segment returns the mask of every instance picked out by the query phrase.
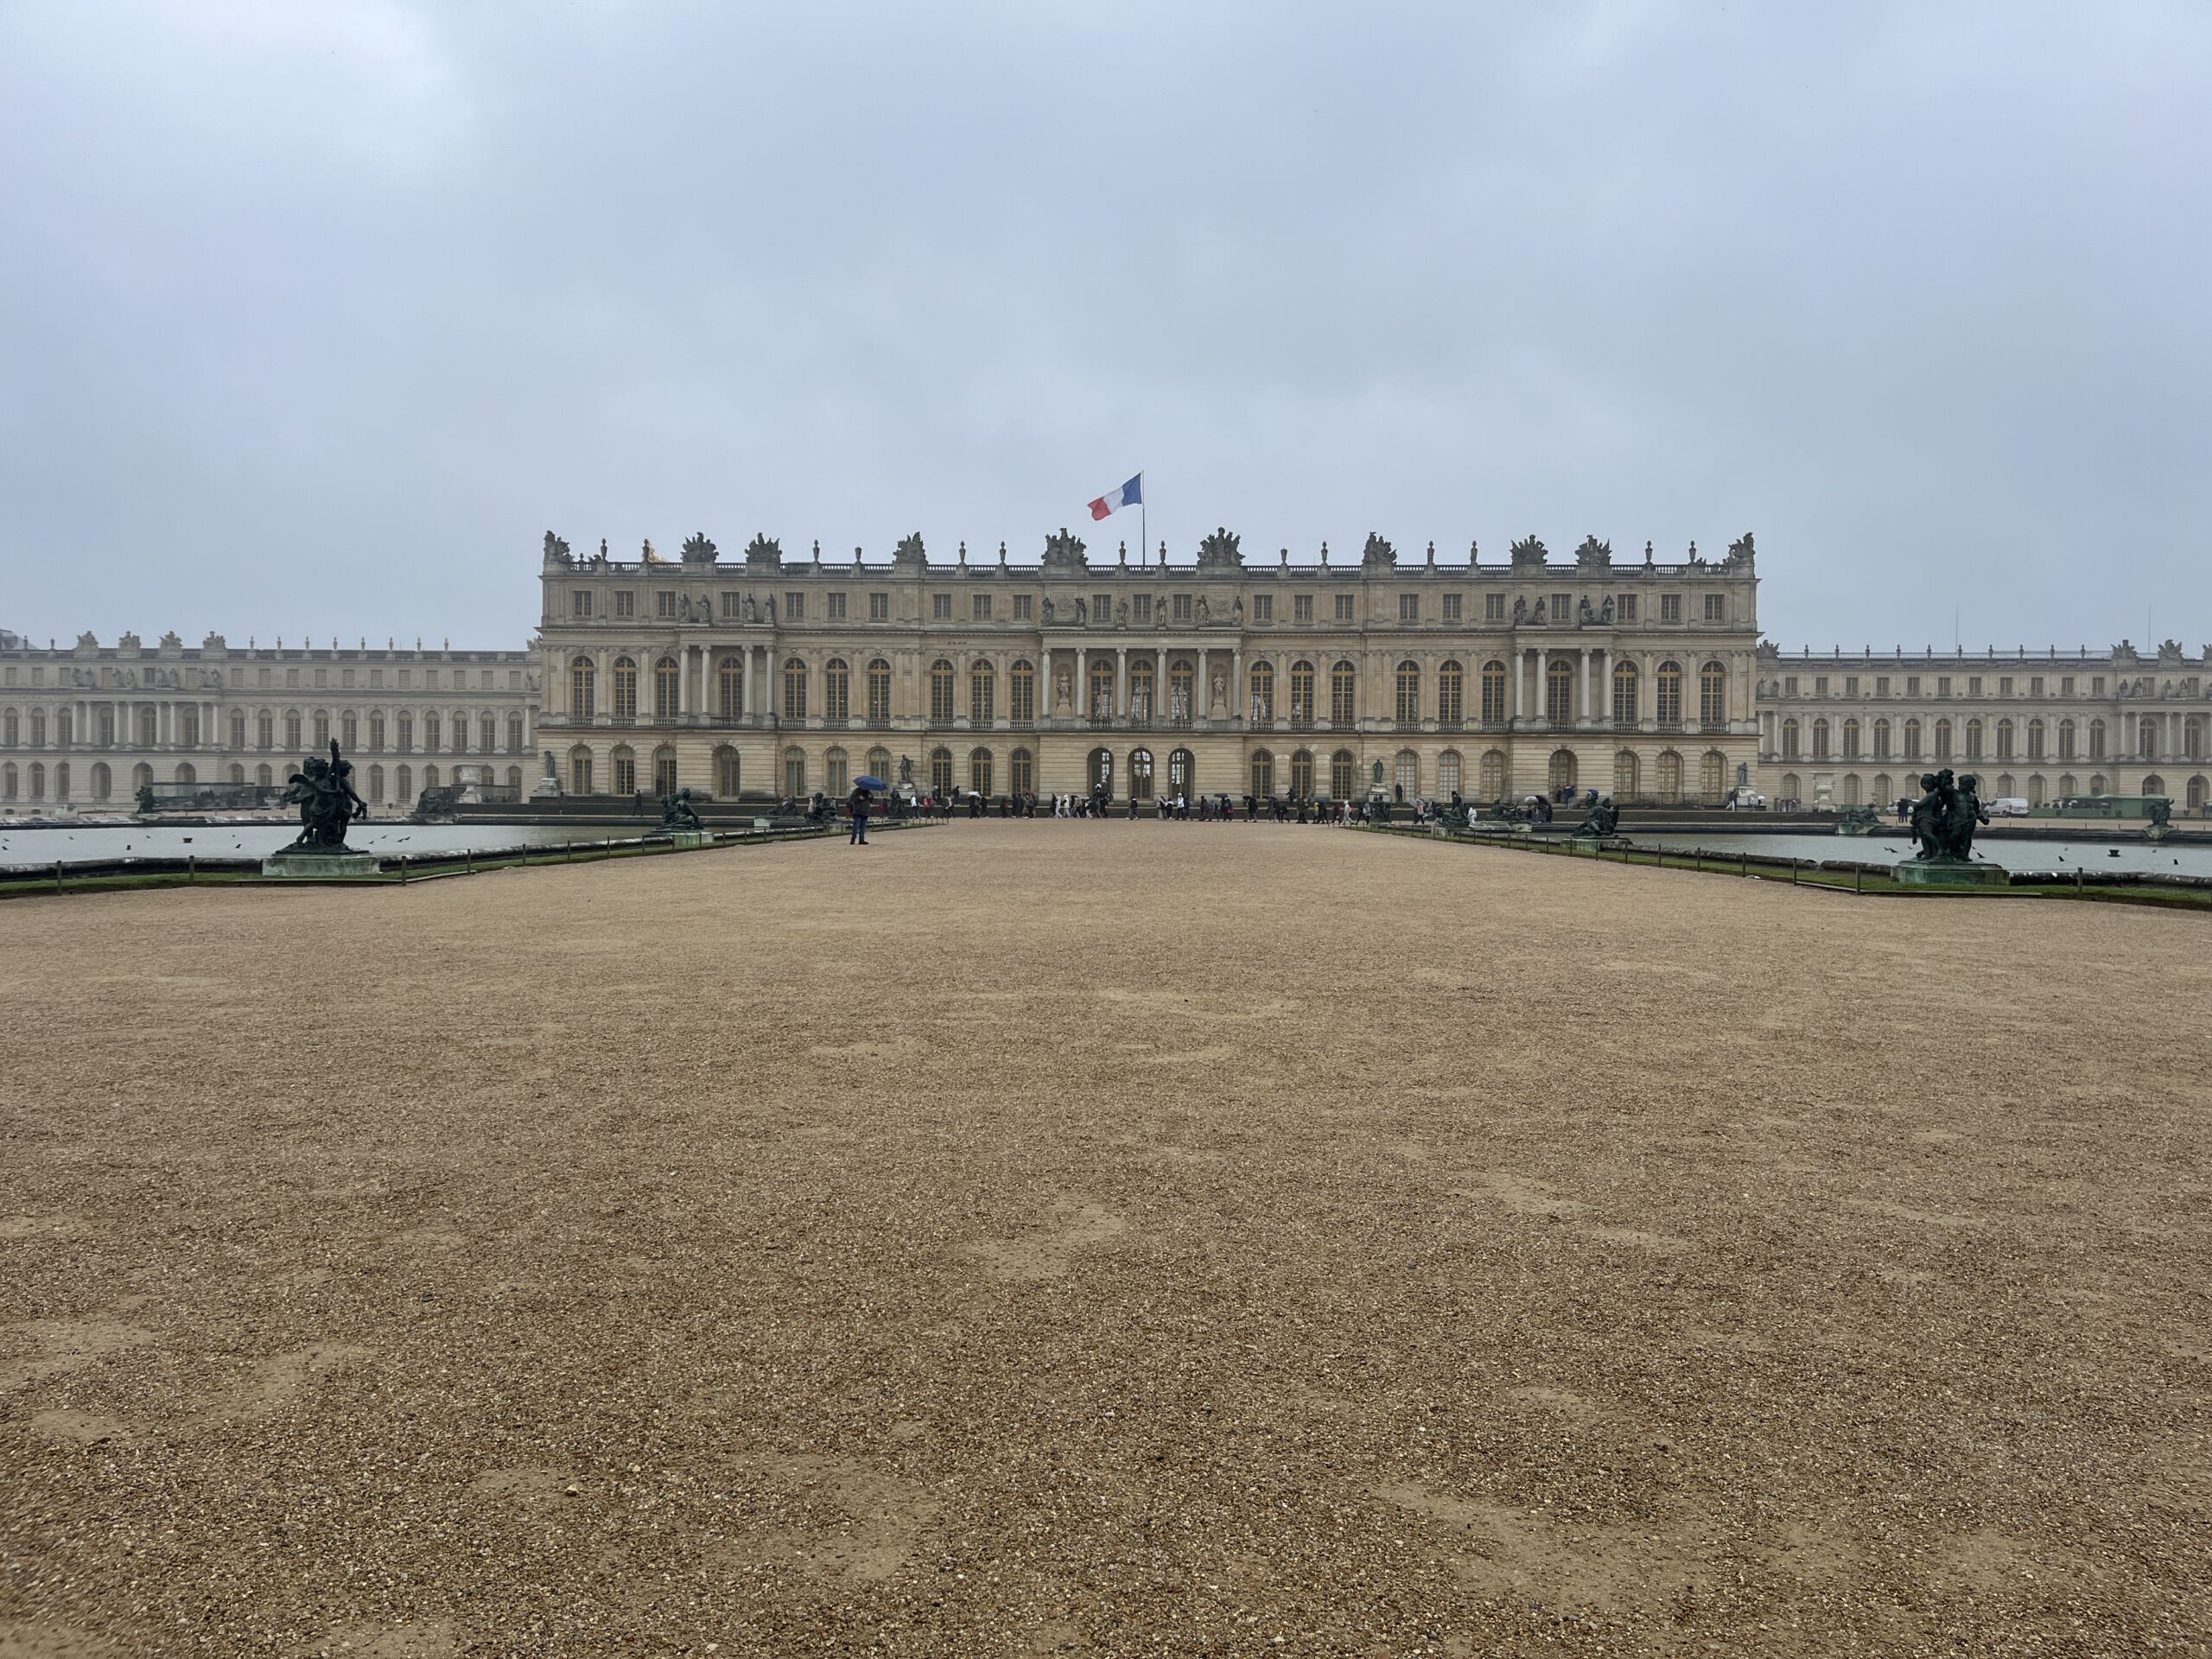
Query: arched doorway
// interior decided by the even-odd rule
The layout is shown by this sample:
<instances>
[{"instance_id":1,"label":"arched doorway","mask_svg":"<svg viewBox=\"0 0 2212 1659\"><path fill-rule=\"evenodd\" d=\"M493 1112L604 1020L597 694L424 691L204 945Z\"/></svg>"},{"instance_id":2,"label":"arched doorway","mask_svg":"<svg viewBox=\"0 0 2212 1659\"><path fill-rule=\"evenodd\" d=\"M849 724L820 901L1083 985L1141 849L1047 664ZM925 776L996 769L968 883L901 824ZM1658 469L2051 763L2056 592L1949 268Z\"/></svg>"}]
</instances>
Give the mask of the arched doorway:
<instances>
[{"instance_id":1,"label":"arched doorway","mask_svg":"<svg viewBox=\"0 0 2212 1659\"><path fill-rule=\"evenodd\" d=\"M1091 793L1111 798L1114 789L1115 760L1110 749L1101 747L1090 751L1084 787Z\"/></svg>"},{"instance_id":2,"label":"arched doorway","mask_svg":"<svg viewBox=\"0 0 2212 1659\"><path fill-rule=\"evenodd\" d=\"M721 745L715 750L715 792L718 798L733 799L740 793L741 766L739 752L731 745Z\"/></svg>"},{"instance_id":3,"label":"arched doorway","mask_svg":"<svg viewBox=\"0 0 2212 1659\"><path fill-rule=\"evenodd\" d=\"M1135 748L1129 752L1128 761L1129 798L1141 801L1151 799L1154 795L1154 757L1147 748Z\"/></svg>"},{"instance_id":4,"label":"arched doorway","mask_svg":"<svg viewBox=\"0 0 2212 1659\"><path fill-rule=\"evenodd\" d=\"M1639 787L1639 766L1637 754L1632 750L1624 749L1617 753L1613 780L1613 799L1618 805L1626 804L1637 798Z\"/></svg>"},{"instance_id":5,"label":"arched doorway","mask_svg":"<svg viewBox=\"0 0 2212 1659\"><path fill-rule=\"evenodd\" d=\"M1333 753L1331 758L1330 776L1330 794L1332 798L1345 800L1351 798L1357 791L1356 758L1351 750L1340 749Z\"/></svg>"},{"instance_id":6,"label":"arched doorway","mask_svg":"<svg viewBox=\"0 0 2212 1659\"><path fill-rule=\"evenodd\" d=\"M806 795L806 758L803 749L796 746L787 747L783 754L784 794L789 798L796 798Z\"/></svg>"},{"instance_id":7,"label":"arched doorway","mask_svg":"<svg viewBox=\"0 0 2212 1659\"><path fill-rule=\"evenodd\" d=\"M1274 791L1274 758L1269 751L1262 749L1255 752L1250 758L1250 791L1255 798L1263 800L1272 797Z\"/></svg>"},{"instance_id":8,"label":"arched doorway","mask_svg":"<svg viewBox=\"0 0 2212 1659\"><path fill-rule=\"evenodd\" d=\"M1194 757L1188 749L1178 748L1171 753L1169 759L1169 790L1172 796L1185 798L1190 796L1195 791Z\"/></svg>"},{"instance_id":9,"label":"arched doorway","mask_svg":"<svg viewBox=\"0 0 2212 1659\"><path fill-rule=\"evenodd\" d=\"M1577 787L1578 772L1576 754L1570 749L1561 748L1553 752L1548 764L1548 780L1550 788L1556 791Z\"/></svg>"},{"instance_id":10,"label":"arched doorway","mask_svg":"<svg viewBox=\"0 0 2212 1659\"><path fill-rule=\"evenodd\" d=\"M1497 802L1504 798L1507 786L1507 771L1504 753L1498 750L1491 748L1481 755L1478 765L1478 799Z\"/></svg>"},{"instance_id":11,"label":"arched doorway","mask_svg":"<svg viewBox=\"0 0 2212 1659\"><path fill-rule=\"evenodd\" d=\"M1417 798L1419 791L1419 760L1416 752L1402 748L1395 757L1394 789L1395 802L1403 804Z\"/></svg>"},{"instance_id":12,"label":"arched doorway","mask_svg":"<svg viewBox=\"0 0 2212 1659\"><path fill-rule=\"evenodd\" d=\"M1306 748L1294 751L1290 762L1289 792L1294 798L1303 800L1313 798L1315 782L1315 762L1313 753Z\"/></svg>"}]
</instances>

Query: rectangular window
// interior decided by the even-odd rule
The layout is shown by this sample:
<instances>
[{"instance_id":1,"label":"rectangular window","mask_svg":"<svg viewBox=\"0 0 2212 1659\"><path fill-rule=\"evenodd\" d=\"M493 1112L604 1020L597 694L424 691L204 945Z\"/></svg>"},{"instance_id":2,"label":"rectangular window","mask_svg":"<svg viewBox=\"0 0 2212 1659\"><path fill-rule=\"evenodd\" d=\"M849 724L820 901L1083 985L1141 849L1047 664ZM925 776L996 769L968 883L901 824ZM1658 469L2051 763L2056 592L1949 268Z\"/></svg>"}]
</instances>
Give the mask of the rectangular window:
<instances>
[{"instance_id":1,"label":"rectangular window","mask_svg":"<svg viewBox=\"0 0 2212 1659\"><path fill-rule=\"evenodd\" d=\"M1020 594L1013 596L1013 617L1018 622L1026 622L1033 620L1033 595L1027 594Z\"/></svg>"},{"instance_id":2,"label":"rectangular window","mask_svg":"<svg viewBox=\"0 0 2212 1659\"><path fill-rule=\"evenodd\" d=\"M783 618L787 621L804 620L805 607L805 597L804 592L785 592Z\"/></svg>"},{"instance_id":3,"label":"rectangular window","mask_svg":"<svg viewBox=\"0 0 2212 1659\"><path fill-rule=\"evenodd\" d=\"M314 671L314 683L318 688L327 688L328 684L328 671L326 668L317 667Z\"/></svg>"},{"instance_id":4,"label":"rectangular window","mask_svg":"<svg viewBox=\"0 0 2212 1659\"><path fill-rule=\"evenodd\" d=\"M410 689L412 683L412 671L403 667L397 672L399 689Z\"/></svg>"},{"instance_id":5,"label":"rectangular window","mask_svg":"<svg viewBox=\"0 0 2212 1659\"><path fill-rule=\"evenodd\" d=\"M1352 623L1356 619L1354 609L1355 602L1354 596L1351 594L1338 594L1335 599L1334 616L1337 622L1342 624Z\"/></svg>"},{"instance_id":6,"label":"rectangular window","mask_svg":"<svg viewBox=\"0 0 2212 1659\"><path fill-rule=\"evenodd\" d=\"M1555 593L1550 596L1549 608L1551 621L1555 624L1565 624L1572 620L1572 595L1565 593Z\"/></svg>"},{"instance_id":7,"label":"rectangular window","mask_svg":"<svg viewBox=\"0 0 2212 1659\"><path fill-rule=\"evenodd\" d=\"M1845 679L1845 696L1854 698L1859 695L1859 681L1858 676L1847 676Z\"/></svg>"},{"instance_id":8,"label":"rectangular window","mask_svg":"<svg viewBox=\"0 0 2212 1659\"><path fill-rule=\"evenodd\" d=\"M1463 595L1457 594L1449 594L1442 596L1442 620L1446 624L1459 624L1462 620Z\"/></svg>"},{"instance_id":9,"label":"rectangular window","mask_svg":"<svg viewBox=\"0 0 2212 1659\"><path fill-rule=\"evenodd\" d=\"M1726 614L1726 601L1725 594L1709 594L1704 596L1704 619L1708 622L1725 622Z\"/></svg>"},{"instance_id":10,"label":"rectangular window","mask_svg":"<svg viewBox=\"0 0 2212 1659\"><path fill-rule=\"evenodd\" d=\"M889 596L887 593L873 592L868 594L869 605L868 620L872 622L881 622L889 620Z\"/></svg>"},{"instance_id":11,"label":"rectangular window","mask_svg":"<svg viewBox=\"0 0 2212 1659\"><path fill-rule=\"evenodd\" d=\"M1999 683L1999 695L2010 697L2013 693L2014 682L2012 677L2000 677Z\"/></svg>"},{"instance_id":12,"label":"rectangular window","mask_svg":"<svg viewBox=\"0 0 2212 1659\"><path fill-rule=\"evenodd\" d=\"M1624 624L1636 623L1638 616L1638 595L1632 594L1620 594L1617 613L1619 620Z\"/></svg>"},{"instance_id":13,"label":"rectangular window","mask_svg":"<svg viewBox=\"0 0 2212 1659\"><path fill-rule=\"evenodd\" d=\"M1890 681L1888 677L1882 676L1876 678L1875 693L1877 696L1887 696L1890 693Z\"/></svg>"},{"instance_id":14,"label":"rectangular window","mask_svg":"<svg viewBox=\"0 0 2212 1659\"><path fill-rule=\"evenodd\" d=\"M1399 598L1399 620L1402 624L1417 623L1419 620L1419 595L1415 594L1402 594Z\"/></svg>"},{"instance_id":15,"label":"rectangular window","mask_svg":"<svg viewBox=\"0 0 2212 1659\"><path fill-rule=\"evenodd\" d=\"M736 620L741 615L740 594L734 590L724 590L720 596L720 614L724 620Z\"/></svg>"},{"instance_id":16,"label":"rectangular window","mask_svg":"<svg viewBox=\"0 0 2212 1659\"><path fill-rule=\"evenodd\" d=\"M1254 597L1252 603L1252 619L1256 623L1271 623L1273 620L1273 594L1262 594Z\"/></svg>"},{"instance_id":17,"label":"rectangular window","mask_svg":"<svg viewBox=\"0 0 2212 1659\"><path fill-rule=\"evenodd\" d=\"M1506 613L1505 595L1500 593L1491 593L1484 594L1484 618L1485 622L1496 623L1504 621Z\"/></svg>"},{"instance_id":18,"label":"rectangular window","mask_svg":"<svg viewBox=\"0 0 2212 1659\"><path fill-rule=\"evenodd\" d=\"M993 595L987 594L971 594L971 618L976 621L988 621L992 619L993 607Z\"/></svg>"},{"instance_id":19,"label":"rectangular window","mask_svg":"<svg viewBox=\"0 0 2212 1659\"><path fill-rule=\"evenodd\" d=\"M931 594L931 620L942 621L951 620L951 594L944 593Z\"/></svg>"},{"instance_id":20,"label":"rectangular window","mask_svg":"<svg viewBox=\"0 0 2212 1659\"><path fill-rule=\"evenodd\" d=\"M1663 623L1676 623L1681 620L1681 596L1678 594L1669 594L1661 595L1660 620Z\"/></svg>"},{"instance_id":21,"label":"rectangular window","mask_svg":"<svg viewBox=\"0 0 2212 1659\"><path fill-rule=\"evenodd\" d=\"M1951 678L1948 676L1937 677L1936 693L1936 696L1948 697L1951 693Z\"/></svg>"},{"instance_id":22,"label":"rectangular window","mask_svg":"<svg viewBox=\"0 0 2212 1659\"><path fill-rule=\"evenodd\" d=\"M1109 594L1094 594L1091 598L1090 620L1092 626L1103 626L1110 624L1112 618L1112 596Z\"/></svg>"},{"instance_id":23,"label":"rectangular window","mask_svg":"<svg viewBox=\"0 0 2212 1659\"><path fill-rule=\"evenodd\" d=\"M677 612L677 594L672 590L658 590L654 593L656 618L665 620L676 618Z\"/></svg>"},{"instance_id":24,"label":"rectangular window","mask_svg":"<svg viewBox=\"0 0 2212 1659\"><path fill-rule=\"evenodd\" d=\"M384 671L380 668L372 668L370 671L370 684L372 688L381 688L384 684Z\"/></svg>"},{"instance_id":25,"label":"rectangular window","mask_svg":"<svg viewBox=\"0 0 2212 1659\"><path fill-rule=\"evenodd\" d=\"M827 596L827 616L829 620L840 621L847 620L847 595L842 592L833 592Z\"/></svg>"},{"instance_id":26,"label":"rectangular window","mask_svg":"<svg viewBox=\"0 0 2212 1659\"><path fill-rule=\"evenodd\" d=\"M626 618L635 616L635 592L629 590L618 590L613 594L613 614L618 618Z\"/></svg>"},{"instance_id":27,"label":"rectangular window","mask_svg":"<svg viewBox=\"0 0 2212 1659\"><path fill-rule=\"evenodd\" d=\"M2070 697L2075 695L2075 680L2073 677L2062 677L2060 683L2060 696Z\"/></svg>"},{"instance_id":28,"label":"rectangular window","mask_svg":"<svg viewBox=\"0 0 2212 1659\"><path fill-rule=\"evenodd\" d=\"M1921 681L1919 676L1909 676L1906 679L1906 695L1910 697L1918 697L1921 694Z\"/></svg>"},{"instance_id":29,"label":"rectangular window","mask_svg":"<svg viewBox=\"0 0 2212 1659\"><path fill-rule=\"evenodd\" d=\"M434 668L424 671L424 689L437 689L439 683L439 671Z\"/></svg>"},{"instance_id":30,"label":"rectangular window","mask_svg":"<svg viewBox=\"0 0 2212 1659\"><path fill-rule=\"evenodd\" d=\"M300 670L296 667L288 667L285 671L285 683L288 688L297 688L300 683Z\"/></svg>"},{"instance_id":31,"label":"rectangular window","mask_svg":"<svg viewBox=\"0 0 2212 1659\"><path fill-rule=\"evenodd\" d=\"M1799 683L1796 677L1785 677L1783 683L1784 696L1795 697L1798 694Z\"/></svg>"},{"instance_id":32,"label":"rectangular window","mask_svg":"<svg viewBox=\"0 0 2212 1659\"><path fill-rule=\"evenodd\" d=\"M1969 677L1968 686L1968 695L1978 697L1983 694L1983 678L1979 676Z\"/></svg>"},{"instance_id":33,"label":"rectangular window","mask_svg":"<svg viewBox=\"0 0 2212 1659\"><path fill-rule=\"evenodd\" d=\"M1829 693L1829 683L1827 676L1817 676L1814 681L1814 695L1817 697L1827 697Z\"/></svg>"},{"instance_id":34,"label":"rectangular window","mask_svg":"<svg viewBox=\"0 0 2212 1659\"><path fill-rule=\"evenodd\" d=\"M1314 619L1314 606L1313 594L1298 594L1294 596L1294 624L1311 624Z\"/></svg>"},{"instance_id":35,"label":"rectangular window","mask_svg":"<svg viewBox=\"0 0 2212 1659\"><path fill-rule=\"evenodd\" d=\"M347 689L353 688L356 683L356 671L351 668L341 670L341 686Z\"/></svg>"},{"instance_id":36,"label":"rectangular window","mask_svg":"<svg viewBox=\"0 0 2212 1659\"><path fill-rule=\"evenodd\" d=\"M2092 676L2091 687L2091 694L2095 696L2101 696L2105 695L2106 685L2105 676Z\"/></svg>"},{"instance_id":37,"label":"rectangular window","mask_svg":"<svg viewBox=\"0 0 2212 1659\"><path fill-rule=\"evenodd\" d=\"M572 616L577 618L589 618L593 613L593 596L590 591L579 589L572 591Z\"/></svg>"},{"instance_id":38,"label":"rectangular window","mask_svg":"<svg viewBox=\"0 0 2212 1659\"><path fill-rule=\"evenodd\" d=\"M1193 596L1187 593L1179 593L1172 595L1172 617L1174 623L1180 624L1188 624L1193 620Z\"/></svg>"},{"instance_id":39,"label":"rectangular window","mask_svg":"<svg viewBox=\"0 0 2212 1659\"><path fill-rule=\"evenodd\" d=\"M1134 597L1134 620L1140 626L1148 625L1152 622L1153 600L1151 594L1141 593Z\"/></svg>"},{"instance_id":40,"label":"rectangular window","mask_svg":"<svg viewBox=\"0 0 2212 1659\"><path fill-rule=\"evenodd\" d=\"M2030 696L2039 697L2044 695L2045 682L2042 677L2031 677L2030 683Z\"/></svg>"}]
</instances>

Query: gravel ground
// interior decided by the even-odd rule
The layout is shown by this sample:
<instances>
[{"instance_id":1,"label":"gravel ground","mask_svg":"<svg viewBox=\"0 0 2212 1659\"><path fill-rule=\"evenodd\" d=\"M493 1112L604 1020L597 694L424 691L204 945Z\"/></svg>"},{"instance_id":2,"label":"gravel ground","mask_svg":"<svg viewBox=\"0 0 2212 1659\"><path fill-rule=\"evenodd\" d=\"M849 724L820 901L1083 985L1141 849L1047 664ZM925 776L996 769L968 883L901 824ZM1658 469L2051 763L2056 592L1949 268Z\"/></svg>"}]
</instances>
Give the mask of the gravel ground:
<instances>
[{"instance_id":1,"label":"gravel ground","mask_svg":"<svg viewBox=\"0 0 2212 1659\"><path fill-rule=\"evenodd\" d=\"M167 890L1 906L0 1656L600 1654L2101 1654L2212 1651L2207 938L2202 918L2041 901L1873 900L1308 827L962 822L926 832L518 872L373 892Z\"/></svg>"}]
</instances>

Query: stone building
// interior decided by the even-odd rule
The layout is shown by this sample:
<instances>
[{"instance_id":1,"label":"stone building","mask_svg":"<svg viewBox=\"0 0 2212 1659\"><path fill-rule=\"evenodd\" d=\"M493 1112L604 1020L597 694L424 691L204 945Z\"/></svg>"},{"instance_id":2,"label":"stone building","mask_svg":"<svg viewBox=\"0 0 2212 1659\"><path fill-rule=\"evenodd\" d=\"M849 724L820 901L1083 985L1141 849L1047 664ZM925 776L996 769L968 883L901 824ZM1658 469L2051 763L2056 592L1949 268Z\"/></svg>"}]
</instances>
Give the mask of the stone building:
<instances>
[{"instance_id":1,"label":"stone building","mask_svg":"<svg viewBox=\"0 0 2212 1659\"><path fill-rule=\"evenodd\" d=\"M677 561L577 556L548 534L538 644L548 688L538 727L569 792L622 794L684 785L711 795L841 793L866 772L893 779L903 758L925 789L1053 794L1106 787L1117 800L1184 793L1444 796L1455 790L1484 800L1573 784L1633 800L1717 800L1757 764L1756 578L1749 536L1724 559L1618 563L1592 537L1562 563L1529 537L1503 563L1402 560L1379 536L1351 563L1247 563L1236 536L1217 531L1187 565L1103 560L1065 531L1047 538L1039 563L928 556L918 535L904 540L888 564L785 556L778 543L760 537L734 562L694 536Z\"/></svg>"},{"instance_id":2,"label":"stone building","mask_svg":"<svg viewBox=\"0 0 2212 1659\"><path fill-rule=\"evenodd\" d=\"M1920 772L1942 766L1976 773L1984 798L2016 798L2035 804L2083 795L2165 795L2192 813L2205 808L2212 763L2206 747L2212 718L2212 653L2192 658L2171 639L2147 656L2126 641L2108 652L2080 652L1785 653L1763 645L1758 655L1760 787L1777 803L1886 805L1916 792Z\"/></svg>"},{"instance_id":3,"label":"stone building","mask_svg":"<svg viewBox=\"0 0 2212 1659\"><path fill-rule=\"evenodd\" d=\"M282 784L303 755L337 738L357 764L356 785L372 804L411 808L421 788L470 779L526 790L537 771L531 766L538 672L528 651L282 646L232 648L218 633L188 647L172 632L150 646L131 633L106 646L86 632L71 648L36 647L14 635L0 640L0 809L36 812L65 804L89 810L130 807L141 785Z\"/></svg>"}]
</instances>

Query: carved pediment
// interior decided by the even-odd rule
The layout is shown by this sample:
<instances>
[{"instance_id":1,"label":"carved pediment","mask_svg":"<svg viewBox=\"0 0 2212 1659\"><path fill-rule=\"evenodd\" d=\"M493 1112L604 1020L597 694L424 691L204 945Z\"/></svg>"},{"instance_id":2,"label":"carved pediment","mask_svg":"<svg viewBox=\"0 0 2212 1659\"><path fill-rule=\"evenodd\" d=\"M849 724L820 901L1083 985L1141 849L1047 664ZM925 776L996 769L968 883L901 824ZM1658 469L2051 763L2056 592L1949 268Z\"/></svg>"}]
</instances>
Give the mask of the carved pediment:
<instances>
[{"instance_id":1,"label":"carved pediment","mask_svg":"<svg viewBox=\"0 0 2212 1659\"><path fill-rule=\"evenodd\" d=\"M1575 550L1575 559L1578 567L1592 568L1610 566L1612 561L1612 551L1609 542L1601 542L1593 535L1587 535Z\"/></svg>"},{"instance_id":2,"label":"carved pediment","mask_svg":"<svg viewBox=\"0 0 2212 1659\"><path fill-rule=\"evenodd\" d=\"M1242 565L1241 537L1221 527L1202 539L1198 550L1197 563L1200 570L1235 568Z\"/></svg>"},{"instance_id":3,"label":"carved pediment","mask_svg":"<svg viewBox=\"0 0 2212 1659\"><path fill-rule=\"evenodd\" d=\"M1541 567L1546 562L1548 552L1544 543L1533 534L1512 543L1510 550L1510 563L1513 567Z\"/></svg>"},{"instance_id":4,"label":"carved pediment","mask_svg":"<svg viewBox=\"0 0 2212 1659\"><path fill-rule=\"evenodd\" d=\"M1046 537L1043 563L1046 569L1068 569L1079 570L1087 569L1084 543L1064 526L1059 531Z\"/></svg>"},{"instance_id":5,"label":"carved pediment","mask_svg":"<svg viewBox=\"0 0 2212 1659\"><path fill-rule=\"evenodd\" d=\"M694 533L681 544L680 554L682 562L688 565L712 565L717 558L717 546L702 531Z\"/></svg>"},{"instance_id":6,"label":"carved pediment","mask_svg":"<svg viewBox=\"0 0 2212 1659\"><path fill-rule=\"evenodd\" d=\"M782 563L782 555L779 542L757 532L744 550L744 562L748 569L779 569Z\"/></svg>"},{"instance_id":7,"label":"carved pediment","mask_svg":"<svg viewBox=\"0 0 2212 1659\"><path fill-rule=\"evenodd\" d=\"M1395 555L1393 544L1376 532L1370 531L1363 545L1362 559L1363 567L1381 568L1395 566Z\"/></svg>"}]
</instances>

